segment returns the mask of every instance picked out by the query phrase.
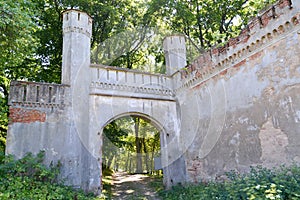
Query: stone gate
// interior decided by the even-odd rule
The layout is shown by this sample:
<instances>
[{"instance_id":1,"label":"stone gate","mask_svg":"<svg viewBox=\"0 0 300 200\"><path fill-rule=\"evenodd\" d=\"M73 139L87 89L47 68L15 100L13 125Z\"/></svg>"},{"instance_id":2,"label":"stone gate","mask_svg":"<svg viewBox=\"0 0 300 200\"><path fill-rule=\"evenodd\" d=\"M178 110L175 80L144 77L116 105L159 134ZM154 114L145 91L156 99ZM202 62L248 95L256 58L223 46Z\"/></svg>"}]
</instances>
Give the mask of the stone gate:
<instances>
[{"instance_id":1,"label":"stone gate","mask_svg":"<svg viewBox=\"0 0 300 200\"><path fill-rule=\"evenodd\" d=\"M101 65L91 65L90 60L90 43L92 20L89 15L77 10L68 10L63 13L63 51L62 84L37 83L12 80L9 99L10 119L6 153L21 157L27 152L37 153L41 150L46 150L46 162L61 160L62 166L61 176L70 185L99 193L101 188L102 131L106 124L117 118L129 115L139 116L147 119L161 131L162 161L164 176L164 182L167 187L178 183L195 182L217 178L227 171L234 169L243 172L248 170L251 165L277 166L284 163L300 162L300 1L281 0L260 13L259 17L253 19L238 37L230 39L225 46L208 50L192 63L186 66L185 53L185 42L183 36L173 36L165 38L164 45L167 69L167 75L155 74Z\"/></svg>"}]
</instances>

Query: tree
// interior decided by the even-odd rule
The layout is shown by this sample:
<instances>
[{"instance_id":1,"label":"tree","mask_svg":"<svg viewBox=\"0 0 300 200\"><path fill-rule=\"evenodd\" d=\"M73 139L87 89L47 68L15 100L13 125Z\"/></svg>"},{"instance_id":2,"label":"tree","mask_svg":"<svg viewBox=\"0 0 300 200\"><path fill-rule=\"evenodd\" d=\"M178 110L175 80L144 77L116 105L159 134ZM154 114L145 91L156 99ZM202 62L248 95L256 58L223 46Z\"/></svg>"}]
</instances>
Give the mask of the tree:
<instances>
[{"instance_id":1,"label":"tree","mask_svg":"<svg viewBox=\"0 0 300 200\"><path fill-rule=\"evenodd\" d=\"M141 173L143 172L142 165L142 137L141 139L139 131L140 127L140 118L138 117L133 117L134 123L135 140L136 150L136 173Z\"/></svg>"},{"instance_id":2,"label":"tree","mask_svg":"<svg viewBox=\"0 0 300 200\"><path fill-rule=\"evenodd\" d=\"M151 164L152 164L151 167L152 172L153 172L155 168L154 164L154 156L158 156L157 157L161 155L160 152L160 135L159 131L156 131L154 135L154 137L149 139L149 143L151 151L149 152L151 152L151 156L150 160L153 161Z\"/></svg>"},{"instance_id":3,"label":"tree","mask_svg":"<svg viewBox=\"0 0 300 200\"><path fill-rule=\"evenodd\" d=\"M159 132L148 120L134 116L132 117L134 124L135 141L136 149L136 173L142 173L146 167L146 171L149 172L153 171L152 165L154 167L153 162L154 164L154 155L155 153L160 151ZM151 152L152 152L152 156L150 161L149 154ZM144 162L143 160L144 157Z\"/></svg>"},{"instance_id":4,"label":"tree","mask_svg":"<svg viewBox=\"0 0 300 200\"><path fill-rule=\"evenodd\" d=\"M190 54L188 60L191 61L200 53L205 49L210 48L211 46L224 44L228 39L238 35L242 27L246 25L251 16L255 16L262 8L277 1L275 0L208 0L204 1L196 0L171 0L167 1L153 0L150 4L150 8L148 11L147 16L155 16L154 20L159 20L164 22L166 27L171 29L175 32L183 33L187 39L188 49Z\"/></svg>"},{"instance_id":5,"label":"tree","mask_svg":"<svg viewBox=\"0 0 300 200\"><path fill-rule=\"evenodd\" d=\"M154 156L158 155L160 151L160 137L159 132L148 120L141 118L137 116L129 116L122 118L118 119L109 124L104 128L103 143L103 164L104 168L116 169L121 169L130 172L138 173L142 173L146 170L149 174L154 171Z\"/></svg>"},{"instance_id":6,"label":"tree","mask_svg":"<svg viewBox=\"0 0 300 200\"><path fill-rule=\"evenodd\" d=\"M123 139L125 138L124 137L128 135L128 132L123 129L122 128L118 123L117 121L113 121L104 128L103 132L104 136L103 137L103 149L102 147L103 155L103 164L104 168L112 168L112 163L114 158L118 153L119 148L122 148L126 143Z\"/></svg>"}]
</instances>

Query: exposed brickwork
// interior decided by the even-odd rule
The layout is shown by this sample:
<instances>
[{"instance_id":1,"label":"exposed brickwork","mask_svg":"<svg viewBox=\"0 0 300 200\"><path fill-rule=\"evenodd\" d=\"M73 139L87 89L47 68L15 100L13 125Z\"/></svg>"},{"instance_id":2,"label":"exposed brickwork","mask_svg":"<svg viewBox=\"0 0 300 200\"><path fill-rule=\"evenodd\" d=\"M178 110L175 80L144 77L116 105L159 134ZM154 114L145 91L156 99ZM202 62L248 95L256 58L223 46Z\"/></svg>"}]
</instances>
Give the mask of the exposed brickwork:
<instances>
[{"instance_id":1,"label":"exposed brickwork","mask_svg":"<svg viewBox=\"0 0 300 200\"><path fill-rule=\"evenodd\" d=\"M287 6L292 7L292 1L290 0L283 0L279 1L278 7L279 6L281 8L283 8Z\"/></svg>"},{"instance_id":2,"label":"exposed brickwork","mask_svg":"<svg viewBox=\"0 0 300 200\"><path fill-rule=\"evenodd\" d=\"M239 68L244 65L246 64L246 60L243 60L237 64L232 67L234 68Z\"/></svg>"},{"instance_id":3,"label":"exposed brickwork","mask_svg":"<svg viewBox=\"0 0 300 200\"><path fill-rule=\"evenodd\" d=\"M260 57L262 56L262 51L261 51L259 52L258 52L248 58L251 60L255 60Z\"/></svg>"},{"instance_id":4,"label":"exposed brickwork","mask_svg":"<svg viewBox=\"0 0 300 200\"><path fill-rule=\"evenodd\" d=\"M198 183L199 176L203 175L203 171L202 173L203 167L203 162L201 160L197 159L192 159L194 160L191 160L188 166L189 166L187 170L192 179L194 183Z\"/></svg>"},{"instance_id":5,"label":"exposed brickwork","mask_svg":"<svg viewBox=\"0 0 300 200\"><path fill-rule=\"evenodd\" d=\"M269 33L261 38L258 39L250 44L247 43L252 35L263 30L263 28L268 27L269 23L273 20L280 18L286 8L292 8L292 4L290 0L282 0L260 13L258 17L252 19L245 28L241 31L240 35L235 38L231 38L224 46L218 47L214 47L208 51L204 53L192 63L186 67L186 69L180 71L181 75L181 79L189 78L189 74L193 74L194 70L197 78L201 77L206 74L210 74L214 71L217 71L213 68L219 68L225 64L231 63L238 58L237 55L241 56L245 56L247 53L251 52L272 39L276 36L284 33L290 28L291 24L296 25L299 23L298 15L291 19L290 18L291 22L286 23L284 26L282 25L273 30L273 33ZM242 45L246 46L245 47L229 57L228 52ZM218 63L212 63L213 58L218 60L219 56L223 56L228 57ZM253 57L249 59L256 59Z\"/></svg>"},{"instance_id":6,"label":"exposed brickwork","mask_svg":"<svg viewBox=\"0 0 300 200\"><path fill-rule=\"evenodd\" d=\"M39 121L40 122L45 122L46 118L46 113L36 110L30 110L22 108L12 108L11 106L10 111L10 123L18 123L16 122L23 123L30 123Z\"/></svg>"},{"instance_id":7,"label":"exposed brickwork","mask_svg":"<svg viewBox=\"0 0 300 200\"><path fill-rule=\"evenodd\" d=\"M221 77L222 75L226 75L227 73L227 69L223 71L220 73Z\"/></svg>"}]
</instances>

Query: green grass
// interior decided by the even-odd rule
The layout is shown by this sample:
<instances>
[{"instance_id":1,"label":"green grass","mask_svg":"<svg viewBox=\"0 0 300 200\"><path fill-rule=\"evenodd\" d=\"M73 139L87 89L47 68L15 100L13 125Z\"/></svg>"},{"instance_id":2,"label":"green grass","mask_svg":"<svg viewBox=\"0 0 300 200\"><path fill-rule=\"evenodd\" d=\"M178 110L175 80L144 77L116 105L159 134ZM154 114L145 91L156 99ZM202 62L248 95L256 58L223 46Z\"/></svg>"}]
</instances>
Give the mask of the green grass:
<instances>
[{"instance_id":1,"label":"green grass","mask_svg":"<svg viewBox=\"0 0 300 200\"><path fill-rule=\"evenodd\" d=\"M149 183L149 187L151 187L155 192L159 192L164 190L164 187L162 179L164 178L160 177L152 177L152 181Z\"/></svg>"}]
</instances>

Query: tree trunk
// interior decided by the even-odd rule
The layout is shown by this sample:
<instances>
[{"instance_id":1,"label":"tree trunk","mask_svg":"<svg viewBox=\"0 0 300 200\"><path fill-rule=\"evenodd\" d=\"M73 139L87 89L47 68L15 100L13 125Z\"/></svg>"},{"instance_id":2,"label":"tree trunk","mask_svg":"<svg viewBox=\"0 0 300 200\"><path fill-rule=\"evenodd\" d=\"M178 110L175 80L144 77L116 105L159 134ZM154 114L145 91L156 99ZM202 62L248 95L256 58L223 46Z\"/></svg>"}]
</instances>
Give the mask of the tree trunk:
<instances>
[{"instance_id":1,"label":"tree trunk","mask_svg":"<svg viewBox=\"0 0 300 200\"><path fill-rule=\"evenodd\" d=\"M196 4L197 10L197 16L196 14L197 18L197 23L198 27L199 37L198 37L200 41L201 47L204 48L204 39L203 35L201 22L200 19L201 14L200 16L200 7L198 1L197 2L197 6Z\"/></svg>"},{"instance_id":2,"label":"tree trunk","mask_svg":"<svg viewBox=\"0 0 300 200\"><path fill-rule=\"evenodd\" d=\"M150 171L149 164L149 157L146 144L145 139L145 138L142 139L143 147L143 148L145 155L144 161L146 165L146 169L147 173Z\"/></svg>"},{"instance_id":3,"label":"tree trunk","mask_svg":"<svg viewBox=\"0 0 300 200\"><path fill-rule=\"evenodd\" d=\"M129 169L130 156L130 152L128 150L127 157L127 158L125 166L125 171L129 171L130 167Z\"/></svg>"},{"instance_id":4,"label":"tree trunk","mask_svg":"<svg viewBox=\"0 0 300 200\"><path fill-rule=\"evenodd\" d=\"M156 144L155 143L156 140L154 140L152 144L152 148L151 159L151 174L153 172L155 167L154 164L154 153Z\"/></svg>"},{"instance_id":5,"label":"tree trunk","mask_svg":"<svg viewBox=\"0 0 300 200\"><path fill-rule=\"evenodd\" d=\"M114 159L114 158L113 154L112 156L110 156L107 162L107 168L109 169L113 169L111 167L113 159Z\"/></svg>"},{"instance_id":6,"label":"tree trunk","mask_svg":"<svg viewBox=\"0 0 300 200\"><path fill-rule=\"evenodd\" d=\"M132 173L132 158L130 156L129 165L129 173Z\"/></svg>"},{"instance_id":7,"label":"tree trunk","mask_svg":"<svg viewBox=\"0 0 300 200\"><path fill-rule=\"evenodd\" d=\"M139 131L140 119L137 117L135 117L134 120L135 124L134 125L135 129L135 133L136 141L135 139L136 147L136 154L137 152L136 159L136 173L142 173L142 154L141 156L142 151L141 138L139 136Z\"/></svg>"},{"instance_id":8,"label":"tree trunk","mask_svg":"<svg viewBox=\"0 0 300 200\"><path fill-rule=\"evenodd\" d=\"M119 159L118 153L115 157L114 164L114 171L116 171L117 172L119 168L119 163L120 157Z\"/></svg>"}]
</instances>

